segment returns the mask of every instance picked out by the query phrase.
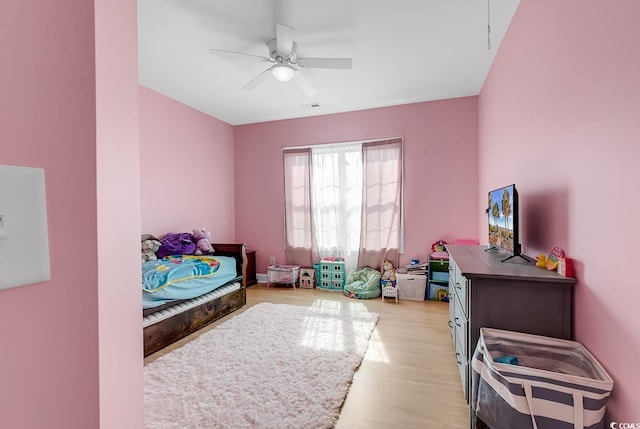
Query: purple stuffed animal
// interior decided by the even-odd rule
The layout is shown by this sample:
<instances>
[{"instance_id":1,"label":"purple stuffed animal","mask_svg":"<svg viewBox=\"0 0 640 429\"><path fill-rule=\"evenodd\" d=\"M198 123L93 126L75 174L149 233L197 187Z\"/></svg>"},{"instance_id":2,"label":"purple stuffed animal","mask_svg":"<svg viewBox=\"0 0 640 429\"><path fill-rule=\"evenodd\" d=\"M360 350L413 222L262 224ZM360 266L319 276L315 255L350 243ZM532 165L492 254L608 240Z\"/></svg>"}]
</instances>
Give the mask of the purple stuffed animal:
<instances>
[{"instance_id":1,"label":"purple stuffed animal","mask_svg":"<svg viewBox=\"0 0 640 429\"><path fill-rule=\"evenodd\" d=\"M196 250L196 246L192 239L192 235L188 233L167 233L160 241L161 245L156 254L157 258L160 259L166 256L173 255L192 255Z\"/></svg>"},{"instance_id":2,"label":"purple stuffed animal","mask_svg":"<svg viewBox=\"0 0 640 429\"><path fill-rule=\"evenodd\" d=\"M211 236L209 231L204 227L199 230L193 230L193 238L196 244L195 256L196 255L210 254L214 252L214 248L211 244Z\"/></svg>"}]
</instances>

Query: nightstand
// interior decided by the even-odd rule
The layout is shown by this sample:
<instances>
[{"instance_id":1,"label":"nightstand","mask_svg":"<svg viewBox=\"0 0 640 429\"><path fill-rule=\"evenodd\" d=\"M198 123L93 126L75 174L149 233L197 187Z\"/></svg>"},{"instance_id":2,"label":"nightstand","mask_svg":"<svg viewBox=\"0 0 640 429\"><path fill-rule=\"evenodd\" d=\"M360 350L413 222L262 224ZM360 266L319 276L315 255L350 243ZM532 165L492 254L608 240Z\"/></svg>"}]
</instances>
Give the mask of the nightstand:
<instances>
[{"instance_id":1,"label":"nightstand","mask_svg":"<svg viewBox=\"0 0 640 429\"><path fill-rule=\"evenodd\" d=\"M246 250L247 259L246 278L247 276L246 282L246 286L250 286L257 283L256 268L256 250Z\"/></svg>"}]
</instances>

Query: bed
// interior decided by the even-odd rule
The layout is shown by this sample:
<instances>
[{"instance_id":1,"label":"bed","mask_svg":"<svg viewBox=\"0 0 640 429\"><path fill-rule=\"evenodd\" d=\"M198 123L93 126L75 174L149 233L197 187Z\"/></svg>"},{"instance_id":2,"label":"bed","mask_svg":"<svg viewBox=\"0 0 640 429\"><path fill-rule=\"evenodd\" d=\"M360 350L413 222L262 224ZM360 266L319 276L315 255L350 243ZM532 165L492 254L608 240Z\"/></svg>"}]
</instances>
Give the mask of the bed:
<instances>
[{"instance_id":1,"label":"bed","mask_svg":"<svg viewBox=\"0 0 640 429\"><path fill-rule=\"evenodd\" d=\"M144 351L145 357L221 318L246 305L246 272L247 260L245 244L212 243L215 251L212 255L197 257L189 255L184 257L172 256L156 261L148 261L143 264L143 311ZM172 272L174 268L178 269L177 273ZM191 274L184 270L192 270Z\"/></svg>"}]
</instances>

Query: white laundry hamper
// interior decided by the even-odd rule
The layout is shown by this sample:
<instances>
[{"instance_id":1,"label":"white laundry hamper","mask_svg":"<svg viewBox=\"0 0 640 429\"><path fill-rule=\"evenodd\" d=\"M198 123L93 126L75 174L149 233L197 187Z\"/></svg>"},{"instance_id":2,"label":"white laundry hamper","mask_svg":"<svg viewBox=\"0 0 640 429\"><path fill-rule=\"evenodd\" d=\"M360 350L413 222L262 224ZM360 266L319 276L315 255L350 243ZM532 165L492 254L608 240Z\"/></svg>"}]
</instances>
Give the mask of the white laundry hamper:
<instances>
[{"instance_id":1,"label":"white laundry hamper","mask_svg":"<svg viewBox=\"0 0 640 429\"><path fill-rule=\"evenodd\" d=\"M492 429L605 429L606 406L613 386L613 380L587 349L578 342L496 329L482 328L472 361L472 390L471 394L472 424L480 426L479 419ZM517 357L518 365L494 362L494 358Z\"/></svg>"}]
</instances>

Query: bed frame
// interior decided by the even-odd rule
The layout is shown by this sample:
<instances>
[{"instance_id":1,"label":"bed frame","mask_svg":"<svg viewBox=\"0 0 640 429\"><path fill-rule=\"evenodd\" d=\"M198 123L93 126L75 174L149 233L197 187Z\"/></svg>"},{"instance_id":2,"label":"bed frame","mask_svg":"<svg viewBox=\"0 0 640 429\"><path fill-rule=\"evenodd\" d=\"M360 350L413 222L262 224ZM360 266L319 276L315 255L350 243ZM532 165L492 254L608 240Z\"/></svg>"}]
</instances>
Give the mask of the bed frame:
<instances>
[{"instance_id":1,"label":"bed frame","mask_svg":"<svg viewBox=\"0 0 640 429\"><path fill-rule=\"evenodd\" d=\"M215 250L214 255L235 257L237 273L242 273L242 285L240 289L232 291L227 294L201 304L186 311L176 314L171 317L144 328L144 353L145 357L221 318L246 305L246 274L247 262L246 247L244 243L240 244L211 243Z\"/></svg>"}]
</instances>

